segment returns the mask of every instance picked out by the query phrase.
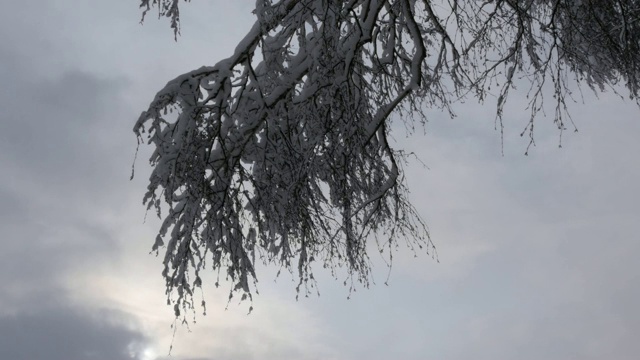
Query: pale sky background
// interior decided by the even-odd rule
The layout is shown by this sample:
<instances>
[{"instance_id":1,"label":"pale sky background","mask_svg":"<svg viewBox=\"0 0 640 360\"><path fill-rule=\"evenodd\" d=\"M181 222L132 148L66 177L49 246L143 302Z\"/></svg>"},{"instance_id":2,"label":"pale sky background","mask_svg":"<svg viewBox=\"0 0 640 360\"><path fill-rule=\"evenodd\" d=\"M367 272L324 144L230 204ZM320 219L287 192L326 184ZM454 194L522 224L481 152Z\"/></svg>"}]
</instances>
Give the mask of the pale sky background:
<instances>
[{"instance_id":1,"label":"pale sky background","mask_svg":"<svg viewBox=\"0 0 640 360\"><path fill-rule=\"evenodd\" d=\"M273 283L274 269L262 269L253 313L247 317L248 304L226 303L227 289L204 288L209 313L195 316L198 323L177 327L171 360L403 359L524 359L637 359L640 352L640 266L637 258L640 251L640 126L638 106L606 93L598 100L587 93L586 103L571 106L580 133L565 132L562 150L551 119L538 118L537 146L525 157L526 139L517 135L528 119L522 100L514 96L506 114L506 138L502 157L499 131L493 129L493 105L459 104L455 120L430 110L426 132L407 137L402 129L394 134L399 147L416 152L428 169L414 161L406 172L414 203L428 224L439 252L440 264L424 254L416 258L404 248L396 254L389 287L383 284L388 271L380 262L374 274L378 285L355 292L348 301L348 289L319 271L321 295L295 301L295 286L286 275ZM145 212L141 202L149 172L149 148L141 147L134 181L128 181L136 145L132 124L162 86L178 74L226 57L253 22L253 0L200 0L183 7L183 35L176 44L166 21L158 21L152 13L141 27L137 0L96 1L45 0L4 2L0 25L0 360L166 359L172 339L172 308L166 305L160 259L148 254L159 222L150 215L144 224Z\"/></svg>"}]
</instances>

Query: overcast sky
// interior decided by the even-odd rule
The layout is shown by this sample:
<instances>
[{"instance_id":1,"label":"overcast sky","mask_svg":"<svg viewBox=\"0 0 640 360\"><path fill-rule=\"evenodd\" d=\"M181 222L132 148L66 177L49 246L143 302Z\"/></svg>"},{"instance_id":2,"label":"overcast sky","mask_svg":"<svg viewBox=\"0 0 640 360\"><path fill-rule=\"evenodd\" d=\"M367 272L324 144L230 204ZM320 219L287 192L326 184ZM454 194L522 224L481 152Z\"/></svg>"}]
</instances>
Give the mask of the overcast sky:
<instances>
[{"instance_id":1,"label":"overcast sky","mask_svg":"<svg viewBox=\"0 0 640 360\"><path fill-rule=\"evenodd\" d=\"M396 256L388 287L383 284L388 271L379 261L374 274L378 284L368 290L360 289L347 300L348 289L319 272L321 295L295 301L295 283L285 276L273 283L273 269L262 268L253 314L247 316L248 304L226 303L227 290L204 286L208 315L197 314L195 324L177 327L170 358L179 360L394 359L636 359L640 350L640 309L639 227L640 223L640 126L638 106L605 93L598 100L586 93L585 103L571 106L580 133L565 132L561 150L551 119L538 118L537 146L524 157L527 141L517 135L528 121L522 99L514 98L506 114L504 153L493 120L493 105L459 104L455 120L430 109L426 132L407 137L400 124L394 134L397 146L416 152L426 167L415 161L405 170L414 203L428 224L439 253L440 264L425 254L417 257L403 248ZM147 148L140 148L133 182L129 178L136 148L132 125L159 88L176 75L228 56L253 21L252 0L200 0L183 7L183 36L175 43L167 22L150 16L142 26L136 0L118 1L41 0L5 2L0 21L0 349L0 359L59 360L166 359L172 340L173 309L166 305L160 259L148 254L159 222L146 214L141 202L149 173Z\"/></svg>"}]
</instances>

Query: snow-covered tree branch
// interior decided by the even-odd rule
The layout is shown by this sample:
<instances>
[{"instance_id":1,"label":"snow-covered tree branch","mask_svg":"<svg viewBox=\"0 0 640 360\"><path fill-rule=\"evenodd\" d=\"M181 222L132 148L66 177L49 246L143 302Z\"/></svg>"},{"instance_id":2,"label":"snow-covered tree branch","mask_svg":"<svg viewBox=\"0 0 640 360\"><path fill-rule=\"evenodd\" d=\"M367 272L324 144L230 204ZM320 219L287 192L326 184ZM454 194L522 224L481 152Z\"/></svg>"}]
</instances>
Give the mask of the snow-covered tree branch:
<instances>
[{"instance_id":1,"label":"snow-covered tree branch","mask_svg":"<svg viewBox=\"0 0 640 360\"><path fill-rule=\"evenodd\" d=\"M426 0L256 0L256 21L231 57L174 78L160 91L135 125L134 132L156 148L150 160L154 167L144 202L160 211L163 202L169 207L153 249L164 249L164 278L177 314L193 305L191 296L206 265L234 282L230 296L237 292L244 298L251 297L256 279L256 260L297 270L300 292L314 285L312 263L333 269L344 266L351 278L367 285L370 279L369 241L390 258L398 242L434 251L426 227L409 201L402 177L403 152L388 145L391 113L420 122L425 120L423 109L436 106L453 113L452 105L460 98L472 96L482 100L491 94L497 97L497 116L501 124L505 102L516 80L528 79L531 119L524 130L533 145L534 119L542 107L545 82L552 84L556 108L555 121L561 132L566 128L566 102L571 81L583 82L598 92L623 80L632 98L637 98L639 88L640 44L640 1L540 0L433 1ZM176 35L180 27L179 0L140 0L145 12L153 7L170 20Z\"/></svg>"}]
</instances>

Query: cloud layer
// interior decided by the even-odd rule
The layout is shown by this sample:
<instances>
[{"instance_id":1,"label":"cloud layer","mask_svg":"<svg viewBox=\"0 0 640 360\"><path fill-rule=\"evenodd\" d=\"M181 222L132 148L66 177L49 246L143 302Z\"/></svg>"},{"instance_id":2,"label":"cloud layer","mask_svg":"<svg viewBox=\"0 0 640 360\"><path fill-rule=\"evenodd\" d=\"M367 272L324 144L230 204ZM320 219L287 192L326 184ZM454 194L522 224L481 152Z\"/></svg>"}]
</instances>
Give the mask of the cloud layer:
<instances>
[{"instance_id":1,"label":"cloud layer","mask_svg":"<svg viewBox=\"0 0 640 360\"><path fill-rule=\"evenodd\" d=\"M414 160L405 170L414 203L428 222L441 262L401 249L396 255L388 286L383 285L389 272L376 257L375 286L352 294L326 272L318 271L321 296L295 302L294 286L285 275L272 282L275 269L265 268L258 275L260 290L251 316L246 316L248 304L227 303L226 291L204 286L208 316L196 315L196 324L179 326L174 339L172 310L166 305L158 258L148 254L158 223L150 214L145 224L141 199L149 169L145 164L149 149L140 147L134 181L128 181L137 143L131 131L135 119L159 87L175 75L226 56L251 23L253 1L191 3L184 7L183 37L175 44L168 26L150 17L141 28L135 4L39 1L7 4L8 19L0 24L0 290L0 357L10 359L165 359L173 342L172 358L183 360L230 359L503 359L635 359L640 349L634 335L640 332L640 276L635 254L640 250L637 233L640 173L636 156L640 154L638 108L606 93L599 100L587 94L585 104L576 104L571 111L581 132L563 135L563 148L558 150L558 134L548 119L540 118L537 146L525 157L526 140L517 135L527 119L525 98L514 96L507 117L503 157L499 132L493 131L493 105L462 104L454 120L430 109L426 133L405 137L400 121L394 134L398 146L416 153L427 167Z\"/></svg>"}]
</instances>

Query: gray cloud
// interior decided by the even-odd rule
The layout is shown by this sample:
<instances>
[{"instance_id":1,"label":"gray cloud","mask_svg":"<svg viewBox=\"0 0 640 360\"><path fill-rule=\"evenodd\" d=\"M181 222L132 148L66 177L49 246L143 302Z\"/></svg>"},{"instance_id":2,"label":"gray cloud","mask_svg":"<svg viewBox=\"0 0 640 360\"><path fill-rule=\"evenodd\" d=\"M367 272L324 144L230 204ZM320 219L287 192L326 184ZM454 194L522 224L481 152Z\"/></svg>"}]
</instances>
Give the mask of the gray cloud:
<instances>
[{"instance_id":1,"label":"gray cloud","mask_svg":"<svg viewBox=\"0 0 640 360\"><path fill-rule=\"evenodd\" d=\"M118 308L117 304L93 304L72 293L75 274L89 273L102 264L117 261L121 249L114 229L101 217L125 208L127 194L120 191L127 184L135 143L130 123L135 117L127 107L124 97L128 84L122 76L97 74L101 68L91 67L92 71L81 70L76 58L78 52L63 35L56 40L48 36L61 27L52 18L62 13L53 4L29 4L16 4L5 10L12 15L0 27L0 69L0 196L0 358L22 360L109 360L142 359L142 352L150 339L139 327L135 314L105 309ZM27 26L22 19L31 18Z\"/></svg>"},{"instance_id":2,"label":"gray cloud","mask_svg":"<svg viewBox=\"0 0 640 360\"><path fill-rule=\"evenodd\" d=\"M0 236L4 249L0 256L0 279L9 290L3 291L0 300L20 304L20 297L34 292L58 291L59 281L69 269L79 268L90 257L99 256L104 261L115 255L116 241L98 218L90 216L98 202L108 206L109 189L114 187L111 176L114 164L105 158L99 140L100 135L110 136L95 125L102 120L101 112L115 100L119 88L110 81L103 81L86 73L66 73L51 80L37 82L32 78L20 79L25 73L25 69L9 64L16 67L0 75L0 82L14 84L11 92L0 98L0 106L3 110L0 132L2 147L0 162L4 171L0 177L0 226L3 230Z\"/></svg>"},{"instance_id":3,"label":"gray cloud","mask_svg":"<svg viewBox=\"0 0 640 360\"><path fill-rule=\"evenodd\" d=\"M639 126L636 108L621 106L606 96L595 105L575 106L580 134L565 134L563 150L557 150L558 136L548 118L538 121L538 145L527 158L522 155L527 141L516 135L527 120L523 98L508 111L505 156L500 155L500 133L493 130L493 110L490 105L459 108L457 120L445 120L438 114L431 116L426 135L405 140L403 129L395 133L400 146L417 152L431 170L422 169L416 161L406 170L415 203L428 222L443 261L438 266L425 254L414 260L408 252L397 253L389 287L382 286L387 270L379 261L376 286L345 299L349 291L325 275L320 285L323 296L286 305L316 315L330 334L310 335L308 340L275 335L285 326L264 325L250 317L252 327L229 328L216 317L212 332L191 334L193 342L212 343L217 351L178 360L322 358L305 349L305 342L325 345L346 359L528 359L634 359L640 351L634 336L640 331L640 287L636 255L640 249L637 233L640 173L637 164ZM13 14L0 24L0 285L0 359L92 359L129 359L149 339L129 323L141 314L102 313L89 303L83 311L66 305L71 295L63 284L80 271L91 272L97 263L121 263L118 281L132 281L125 275L144 268L132 245L116 238L117 230L102 217L123 218L133 196L138 204L148 172L143 167L133 184L127 182L135 144L131 129L135 117L162 84L179 73L228 55L249 24L229 25L249 18L251 3L227 2L185 6L183 38L175 45L165 22L151 18L140 28L135 4L63 2L13 2L7 12ZM293 298L292 284L284 284L272 292ZM257 313L269 291L262 290L255 304ZM141 223L143 211L140 205L140 218L121 220L126 225ZM127 250L138 267L121 262ZM137 163L142 167L147 157L142 152ZM137 278L136 290L148 280ZM144 270L157 277L156 267ZM272 279L263 274L262 286ZM170 344L156 344L161 351ZM274 317L295 316L284 312Z\"/></svg>"},{"instance_id":4,"label":"gray cloud","mask_svg":"<svg viewBox=\"0 0 640 360\"><path fill-rule=\"evenodd\" d=\"M6 359L23 360L120 360L142 359L141 355L144 349L144 344L149 340L142 334L118 322L116 315L108 313L103 313L91 315L66 307L56 307L30 313L23 313L12 315L0 316L0 358Z\"/></svg>"},{"instance_id":5,"label":"gray cloud","mask_svg":"<svg viewBox=\"0 0 640 360\"><path fill-rule=\"evenodd\" d=\"M115 151L126 151L117 133L121 130L112 117L118 117L124 110L121 99L126 83L120 78L105 78L85 71L62 69L49 61L57 55L46 56L50 47L24 46L36 37L32 28L23 33L25 41L2 42L0 53L0 142L0 240L2 247L0 254L0 357L18 359L121 359L130 358L123 352L130 343L143 340L141 333L121 326L92 318L90 314L66 306L70 297L66 285L70 275L104 262L114 261L118 254L118 239L96 213L99 207L103 210L117 207L120 199L112 194L119 185L127 182L127 170L115 171L119 164L109 154Z\"/></svg>"},{"instance_id":6,"label":"gray cloud","mask_svg":"<svg viewBox=\"0 0 640 360\"><path fill-rule=\"evenodd\" d=\"M116 81L100 79L90 74L81 72L67 72L50 79L37 80L32 78L21 78L26 70L18 67L0 78L3 83L14 84L6 96L0 97L0 106L3 110L3 120L0 124L0 137L3 153L1 159L14 171L3 175L13 182L23 182L22 178L38 187L30 190L34 192L65 191L58 195L67 198L79 192L86 196L89 191L99 196L99 190L113 183L114 160L106 156L111 149L105 148L105 139L113 137L118 129L108 125L111 120L107 113L118 114L119 94L123 86ZM116 173L124 178L125 170ZM93 184L89 188L80 184Z\"/></svg>"}]
</instances>

